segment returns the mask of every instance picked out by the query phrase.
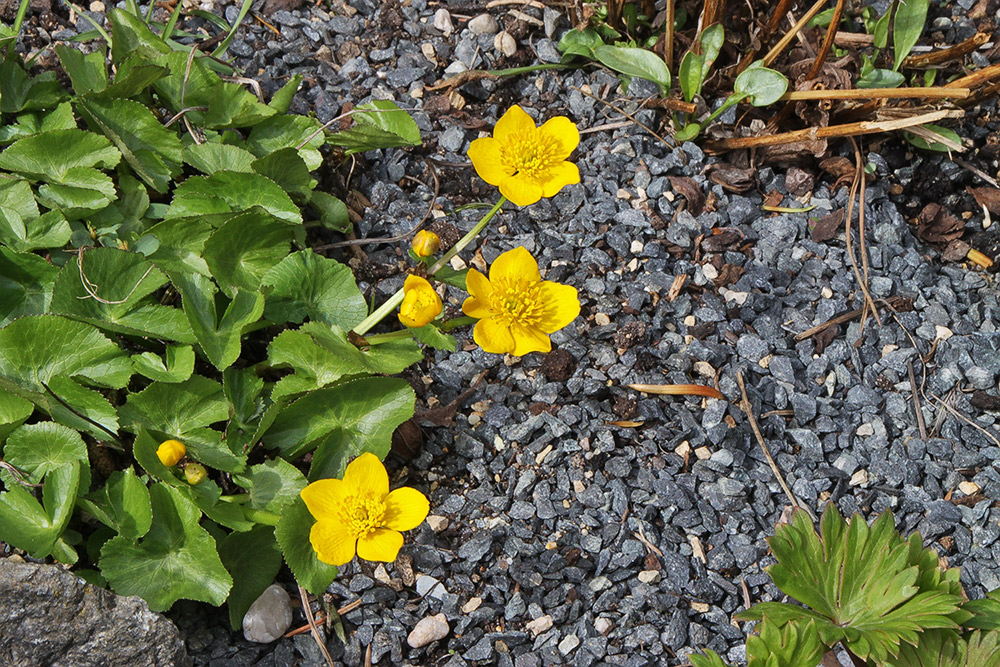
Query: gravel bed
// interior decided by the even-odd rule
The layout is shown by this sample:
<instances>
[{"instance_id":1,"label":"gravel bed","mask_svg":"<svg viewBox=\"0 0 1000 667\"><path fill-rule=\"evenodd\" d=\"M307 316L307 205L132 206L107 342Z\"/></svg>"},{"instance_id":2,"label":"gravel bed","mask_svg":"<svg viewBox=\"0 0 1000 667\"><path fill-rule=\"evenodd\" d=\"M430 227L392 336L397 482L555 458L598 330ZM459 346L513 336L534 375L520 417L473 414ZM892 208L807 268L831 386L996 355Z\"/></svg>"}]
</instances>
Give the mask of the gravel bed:
<instances>
[{"instance_id":1,"label":"gravel bed","mask_svg":"<svg viewBox=\"0 0 1000 667\"><path fill-rule=\"evenodd\" d=\"M850 319L822 342L794 335L862 304L841 232L822 244L811 240L810 220L846 207L848 190L819 177L807 200L787 193L794 180L785 168L762 166L750 191L731 193L705 175L710 159L693 143L671 148L634 125L600 130L623 119L580 91L613 100L618 78L598 69L552 70L466 85L450 95L426 87L467 68L494 68L559 61L556 42L569 23L555 11L510 5L491 10L493 20L477 18L485 5L351 0L348 5L273 12L267 19L280 35L251 19L230 49L248 76L260 79L266 95L298 72L307 78L293 110L331 120L349 104L389 98L412 111L426 142L416 150L392 149L360 158L351 183L371 201L356 229L361 238L405 233L422 219L435 191L427 160L438 161L435 217L464 231L484 212L457 208L497 197L465 164L467 145L516 102L537 120L566 114L586 132L576 155L583 183L521 211L509 204L483 239L481 261L521 244L537 257L545 278L577 286L583 307L580 319L553 337L556 352L517 359L483 353L464 330L455 353L433 352L410 376L425 409L464 398L450 427L424 425L422 446L387 460L394 477L429 494L432 518L408 536L401 559L387 568L355 560L329 589L334 604L362 603L342 617L348 642L329 641L332 657L346 665L361 665L370 646L372 664L542 666L683 665L693 648L709 647L739 665L745 636L729 619L744 606L744 591L756 603L780 595L762 569L771 562L765 540L789 504L736 402L643 395L626 387L630 383L702 383L738 402L737 372L742 372L764 436L793 494L814 510L833 500L843 513L893 511L903 531L918 531L956 566L971 597L1000 586L1000 474L997 470L998 297L993 275L942 261L939 252L916 238L912 220L928 200L938 202L976 232L984 217L964 188L984 184L948 156L914 151L891 141L867 154L876 174L867 189L868 272L873 298L903 297L877 321ZM173 613L197 665L323 664L309 633L268 646L251 645L225 631L208 607L181 604ZM382 299L402 285L403 244L364 246L363 285ZM442 612L451 634L417 650L405 638L420 619ZM693 217L670 177L692 177L710 202L705 211ZM976 26L958 15L938 17L934 26L948 44L967 38ZM967 124L962 133L981 149L996 121ZM808 213L764 213L764 195L776 191L784 208L817 207ZM908 366L915 370L928 438L920 437ZM506 58L493 46L500 27L516 38L517 52ZM655 92L636 80L630 93L638 97ZM654 112L638 111L637 120L655 126ZM446 303L456 313L462 296L455 290ZM979 168L996 174L996 162L984 157ZM670 293L678 276L688 277L680 293ZM485 378L469 396L462 395L485 371ZM525 22L507 12L513 8L532 17ZM988 120L992 107L969 114Z\"/></svg>"}]
</instances>

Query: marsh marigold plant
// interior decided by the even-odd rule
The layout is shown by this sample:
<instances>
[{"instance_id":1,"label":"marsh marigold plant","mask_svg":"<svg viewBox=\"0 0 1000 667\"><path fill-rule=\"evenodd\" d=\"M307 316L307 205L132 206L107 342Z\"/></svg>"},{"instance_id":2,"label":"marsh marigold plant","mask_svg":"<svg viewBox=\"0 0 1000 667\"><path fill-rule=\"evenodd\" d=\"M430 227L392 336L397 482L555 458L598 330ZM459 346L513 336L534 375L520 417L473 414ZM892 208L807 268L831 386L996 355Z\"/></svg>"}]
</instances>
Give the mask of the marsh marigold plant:
<instances>
[{"instance_id":1,"label":"marsh marigold plant","mask_svg":"<svg viewBox=\"0 0 1000 667\"><path fill-rule=\"evenodd\" d=\"M565 327L580 314L580 306L577 291L574 287L550 281L543 281L536 261L525 248L519 247L500 255L489 269L489 278L475 269L469 269L466 280L470 296L463 302L462 310L468 316L478 319L473 331L474 340L485 351L493 353L508 353L520 356L536 351L547 352L552 349L549 335Z\"/></svg>"},{"instance_id":2,"label":"marsh marigold plant","mask_svg":"<svg viewBox=\"0 0 1000 667\"><path fill-rule=\"evenodd\" d=\"M496 123L492 137L475 139L471 144L468 154L478 175L489 184L498 186L501 194L518 206L526 206L537 202L543 197L552 197L567 185L580 183L578 166L566 160L579 144L579 132L575 124L566 117L554 117L538 127L524 110L515 104Z\"/></svg>"},{"instance_id":3,"label":"marsh marigold plant","mask_svg":"<svg viewBox=\"0 0 1000 667\"><path fill-rule=\"evenodd\" d=\"M356 554L363 559L371 561L391 562L395 560L403 543L401 532L415 528L423 522L429 511L429 502L421 492L409 487L401 487L390 492L387 472L379 458L372 453L364 453L347 466L343 479L323 479L309 484L300 494L308 509L316 521L310 532L310 541L320 561L337 566L350 562Z\"/></svg>"}]
</instances>

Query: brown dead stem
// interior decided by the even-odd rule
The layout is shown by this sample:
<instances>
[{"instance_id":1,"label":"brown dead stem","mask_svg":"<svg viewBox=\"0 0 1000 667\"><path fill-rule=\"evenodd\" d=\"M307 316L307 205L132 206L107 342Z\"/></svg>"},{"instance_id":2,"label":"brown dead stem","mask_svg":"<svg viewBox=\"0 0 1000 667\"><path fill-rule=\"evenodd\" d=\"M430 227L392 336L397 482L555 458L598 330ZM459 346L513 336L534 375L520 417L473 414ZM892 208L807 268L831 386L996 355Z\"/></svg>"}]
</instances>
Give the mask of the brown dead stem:
<instances>
[{"instance_id":1,"label":"brown dead stem","mask_svg":"<svg viewBox=\"0 0 1000 667\"><path fill-rule=\"evenodd\" d=\"M795 91L791 91L782 96L782 100L856 100L901 98L932 99L962 99L968 97L972 92L967 88L949 88L941 86L933 87L876 88L856 89L819 89Z\"/></svg>"},{"instance_id":2,"label":"brown dead stem","mask_svg":"<svg viewBox=\"0 0 1000 667\"><path fill-rule=\"evenodd\" d=\"M953 60L958 59L974 51L984 44L989 40L989 34L980 32L958 44L947 48L922 54L910 55L903 61L903 68L919 69L941 64Z\"/></svg>"}]
</instances>

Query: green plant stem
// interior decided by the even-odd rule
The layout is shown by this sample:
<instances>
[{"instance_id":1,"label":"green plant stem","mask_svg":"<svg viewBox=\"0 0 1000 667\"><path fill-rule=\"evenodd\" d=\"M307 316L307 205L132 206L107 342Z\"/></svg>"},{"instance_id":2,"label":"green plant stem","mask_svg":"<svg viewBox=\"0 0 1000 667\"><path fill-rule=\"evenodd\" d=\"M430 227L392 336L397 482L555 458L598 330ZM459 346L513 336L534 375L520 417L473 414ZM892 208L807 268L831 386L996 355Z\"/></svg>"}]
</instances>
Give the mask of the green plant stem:
<instances>
[{"instance_id":1,"label":"green plant stem","mask_svg":"<svg viewBox=\"0 0 1000 667\"><path fill-rule=\"evenodd\" d=\"M466 316L461 316L443 322L440 326L441 332L449 332L459 327L471 324L473 324L478 321L474 318Z\"/></svg>"},{"instance_id":2,"label":"green plant stem","mask_svg":"<svg viewBox=\"0 0 1000 667\"><path fill-rule=\"evenodd\" d=\"M272 526L276 526L281 518L279 514L272 512L244 507L243 512L246 519L255 523Z\"/></svg>"},{"instance_id":3,"label":"green plant stem","mask_svg":"<svg viewBox=\"0 0 1000 667\"><path fill-rule=\"evenodd\" d=\"M219 497L219 501L223 502L236 503L244 503L250 499L250 496L247 492L242 494L223 495Z\"/></svg>"},{"instance_id":4,"label":"green plant stem","mask_svg":"<svg viewBox=\"0 0 1000 667\"><path fill-rule=\"evenodd\" d=\"M410 338L412 335L407 327L400 330L385 333L369 335L365 337L365 341L372 345L376 345L397 340Z\"/></svg>"},{"instance_id":5,"label":"green plant stem","mask_svg":"<svg viewBox=\"0 0 1000 667\"><path fill-rule=\"evenodd\" d=\"M506 197L502 196L499 200L467 234L461 239L436 262L429 269L427 273L431 276L443 267L456 255L468 246L479 234L507 201ZM356 334L363 335L396 309L402 301L404 296L402 288L391 296L377 309L352 329Z\"/></svg>"},{"instance_id":6,"label":"green plant stem","mask_svg":"<svg viewBox=\"0 0 1000 667\"><path fill-rule=\"evenodd\" d=\"M21 0L18 9L13 26L13 32L15 36L15 40L19 36L23 23L25 17L30 4L29 0Z\"/></svg>"}]
</instances>

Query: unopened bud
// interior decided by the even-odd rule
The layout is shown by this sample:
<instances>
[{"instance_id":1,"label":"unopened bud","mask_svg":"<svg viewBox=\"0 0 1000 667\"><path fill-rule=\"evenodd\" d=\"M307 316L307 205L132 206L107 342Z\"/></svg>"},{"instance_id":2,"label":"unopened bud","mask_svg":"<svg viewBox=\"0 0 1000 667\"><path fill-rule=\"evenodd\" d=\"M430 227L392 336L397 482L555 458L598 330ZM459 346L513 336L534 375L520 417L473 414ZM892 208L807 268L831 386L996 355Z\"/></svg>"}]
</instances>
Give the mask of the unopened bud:
<instances>
[{"instance_id":1,"label":"unopened bud","mask_svg":"<svg viewBox=\"0 0 1000 667\"><path fill-rule=\"evenodd\" d=\"M156 455L163 464L168 467L173 467L186 455L186 446L181 442L174 439L170 439L161 443L156 451Z\"/></svg>"},{"instance_id":2,"label":"unopened bud","mask_svg":"<svg viewBox=\"0 0 1000 667\"><path fill-rule=\"evenodd\" d=\"M430 257L436 254L440 248L440 239L436 233L425 230L420 230L414 237L411 244L411 247L416 255L420 257Z\"/></svg>"},{"instance_id":3,"label":"unopened bud","mask_svg":"<svg viewBox=\"0 0 1000 667\"><path fill-rule=\"evenodd\" d=\"M205 467L197 463L189 463L184 469L184 474L187 482L192 485L196 485L202 482L206 478L207 474Z\"/></svg>"}]
</instances>

